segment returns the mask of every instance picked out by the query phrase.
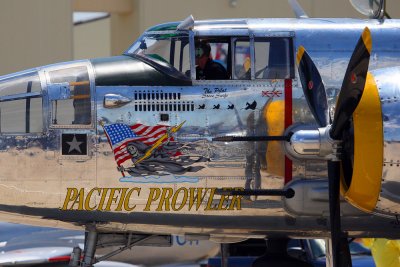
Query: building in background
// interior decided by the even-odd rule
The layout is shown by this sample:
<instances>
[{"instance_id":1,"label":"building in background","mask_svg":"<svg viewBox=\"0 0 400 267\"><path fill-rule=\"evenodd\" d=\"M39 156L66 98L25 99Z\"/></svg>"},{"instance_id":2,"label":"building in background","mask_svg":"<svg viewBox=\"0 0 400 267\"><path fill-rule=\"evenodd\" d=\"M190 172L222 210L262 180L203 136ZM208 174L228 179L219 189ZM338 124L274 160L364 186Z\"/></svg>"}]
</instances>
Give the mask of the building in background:
<instances>
[{"instance_id":1,"label":"building in background","mask_svg":"<svg viewBox=\"0 0 400 267\"><path fill-rule=\"evenodd\" d=\"M111 42L110 19L110 13L104 12L73 12L73 45L72 43L73 50L73 59L79 59L103 57L111 55Z\"/></svg>"},{"instance_id":2,"label":"building in background","mask_svg":"<svg viewBox=\"0 0 400 267\"><path fill-rule=\"evenodd\" d=\"M287 1L283 0L200 0L97 0L1 0L0 5L0 75L42 65L69 60L120 55L144 30L153 25L165 22L182 20L191 14L197 19L234 18L256 17L260 18L273 17L295 17ZM348 0L298 0L310 17L346 17L359 18L363 16L354 10ZM387 11L394 18L400 18L400 0L387 0ZM73 16L74 12L102 12L91 18L81 14Z\"/></svg>"}]
</instances>

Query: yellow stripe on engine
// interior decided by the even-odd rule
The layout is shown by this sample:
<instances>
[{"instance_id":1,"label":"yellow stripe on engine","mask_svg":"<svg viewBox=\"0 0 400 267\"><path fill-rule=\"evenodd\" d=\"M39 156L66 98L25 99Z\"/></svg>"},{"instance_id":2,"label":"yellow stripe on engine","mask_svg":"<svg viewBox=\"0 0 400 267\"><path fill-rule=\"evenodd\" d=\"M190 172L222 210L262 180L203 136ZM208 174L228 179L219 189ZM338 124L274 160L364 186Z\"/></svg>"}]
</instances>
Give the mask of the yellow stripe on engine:
<instances>
[{"instance_id":1,"label":"yellow stripe on engine","mask_svg":"<svg viewBox=\"0 0 400 267\"><path fill-rule=\"evenodd\" d=\"M381 188L381 184L383 160L383 125L381 104L376 83L372 74L368 73L364 91L362 98L353 115L354 127L354 161L352 181L347 191L346 185L342 185L342 189L346 191L344 194L345 199L360 209L368 212L372 212L376 206Z\"/></svg>"}]
</instances>

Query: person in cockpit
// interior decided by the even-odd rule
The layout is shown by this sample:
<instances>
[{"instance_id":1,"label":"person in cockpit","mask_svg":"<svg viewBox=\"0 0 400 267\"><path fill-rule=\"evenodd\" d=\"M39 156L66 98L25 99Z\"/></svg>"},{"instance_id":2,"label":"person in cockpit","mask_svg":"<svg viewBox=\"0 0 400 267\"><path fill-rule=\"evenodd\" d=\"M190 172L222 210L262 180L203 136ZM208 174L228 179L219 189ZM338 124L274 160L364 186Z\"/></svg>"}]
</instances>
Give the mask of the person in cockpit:
<instances>
[{"instance_id":1,"label":"person in cockpit","mask_svg":"<svg viewBox=\"0 0 400 267\"><path fill-rule=\"evenodd\" d=\"M200 41L196 41L195 46L196 68L196 80L224 80L229 79L228 73L224 67L219 63L213 60L211 56L211 46L207 41L204 40Z\"/></svg>"}]
</instances>

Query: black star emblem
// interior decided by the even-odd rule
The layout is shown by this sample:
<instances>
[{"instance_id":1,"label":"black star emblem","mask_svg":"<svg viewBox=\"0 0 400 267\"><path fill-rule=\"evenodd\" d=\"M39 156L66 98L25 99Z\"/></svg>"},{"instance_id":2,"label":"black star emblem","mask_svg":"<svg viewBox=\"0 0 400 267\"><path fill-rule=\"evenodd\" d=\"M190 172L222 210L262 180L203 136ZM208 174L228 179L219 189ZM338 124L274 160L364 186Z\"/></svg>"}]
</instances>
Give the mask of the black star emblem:
<instances>
[{"instance_id":1,"label":"black star emblem","mask_svg":"<svg viewBox=\"0 0 400 267\"><path fill-rule=\"evenodd\" d=\"M87 155L87 135L85 134L62 134L62 155Z\"/></svg>"}]
</instances>

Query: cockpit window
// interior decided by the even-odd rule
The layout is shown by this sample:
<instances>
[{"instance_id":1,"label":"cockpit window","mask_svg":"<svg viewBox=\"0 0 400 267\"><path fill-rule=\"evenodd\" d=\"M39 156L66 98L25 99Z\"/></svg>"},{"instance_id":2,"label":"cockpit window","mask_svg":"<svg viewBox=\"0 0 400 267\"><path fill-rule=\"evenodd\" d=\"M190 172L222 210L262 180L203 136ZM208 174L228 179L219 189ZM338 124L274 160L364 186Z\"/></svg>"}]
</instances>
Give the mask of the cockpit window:
<instances>
[{"instance_id":1,"label":"cockpit window","mask_svg":"<svg viewBox=\"0 0 400 267\"><path fill-rule=\"evenodd\" d=\"M245 39L243 38L241 39L236 39L234 42L234 66L233 79L238 80L250 80L251 78L251 62L250 47L250 43L249 39Z\"/></svg>"},{"instance_id":2,"label":"cockpit window","mask_svg":"<svg viewBox=\"0 0 400 267\"><path fill-rule=\"evenodd\" d=\"M152 61L161 65L167 66L183 73L190 69L189 51L188 47L189 40L188 35L181 33L177 33L174 31L165 31L158 33L149 33L145 34L134 43L125 53L127 55L134 55L144 57Z\"/></svg>"},{"instance_id":3,"label":"cockpit window","mask_svg":"<svg viewBox=\"0 0 400 267\"><path fill-rule=\"evenodd\" d=\"M196 75L196 80L226 80L230 79L231 60L230 59L230 39L225 37L211 37L209 38L195 38L195 53Z\"/></svg>"},{"instance_id":4,"label":"cockpit window","mask_svg":"<svg viewBox=\"0 0 400 267\"><path fill-rule=\"evenodd\" d=\"M63 125L91 125L91 103L90 84L87 67L85 66L74 67L61 69L48 72L50 82L48 85L49 96L53 94L53 92L57 92L57 97L51 97L52 103L52 126Z\"/></svg>"},{"instance_id":5,"label":"cockpit window","mask_svg":"<svg viewBox=\"0 0 400 267\"><path fill-rule=\"evenodd\" d=\"M288 79L294 77L294 64L292 55L293 51L292 46L293 48L292 40L289 38L255 38L255 45L254 49L255 53L255 79Z\"/></svg>"}]
</instances>

